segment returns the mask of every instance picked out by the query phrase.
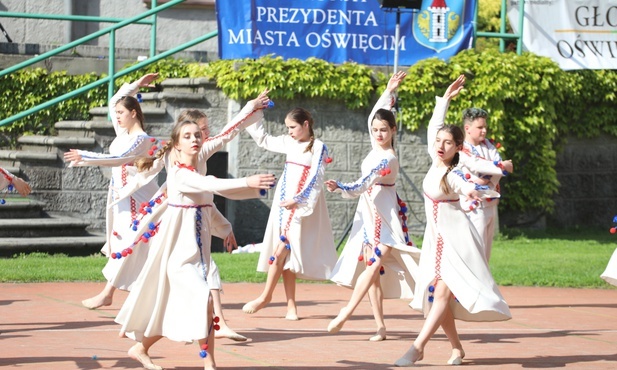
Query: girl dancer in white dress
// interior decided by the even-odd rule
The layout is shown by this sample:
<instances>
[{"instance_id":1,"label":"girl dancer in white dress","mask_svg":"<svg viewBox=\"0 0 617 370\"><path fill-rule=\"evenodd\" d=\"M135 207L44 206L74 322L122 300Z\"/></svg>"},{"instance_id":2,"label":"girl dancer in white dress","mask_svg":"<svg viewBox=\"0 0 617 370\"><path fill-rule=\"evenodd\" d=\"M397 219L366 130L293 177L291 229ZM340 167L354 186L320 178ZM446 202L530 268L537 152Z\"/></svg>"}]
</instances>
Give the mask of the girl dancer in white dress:
<instances>
[{"instance_id":1,"label":"girl dancer in white dress","mask_svg":"<svg viewBox=\"0 0 617 370\"><path fill-rule=\"evenodd\" d=\"M268 272L266 284L260 296L244 305L243 312L251 314L257 312L269 303L279 278L282 273L287 303L287 312L285 318L289 320L298 320L295 294L296 278L311 280L325 280L329 278L337 258L330 221L323 191L323 178L326 164L330 161L325 144L314 137L312 115L303 108L295 108L286 115L285 121L288 131L288 135L272 136L267 133L261 123L248 127L247 131L259 146L267 150L287 155L285 167L276 188L264 237L263 246L256 271Z\"/></svg>"},{"instance_id":2,"label":"girl dancer in white dress","mask_svg":"<svg viewBox=\"0 0 617 370\"><path fill-rule=\"evenodd\" d=\"M386 330L383 311L383 298L399 298L412 299L420 255L420 250L414 246L407 234L405 213L406 207L396 193L395 181L399 170L399 164L393 146L396 129L395 117L391 110L395 102L394 94L406 74L400 71L391 77L384 92L369 115L368 124L372 149L362 163L362 177L356 181L347 185L331 179L326 182L328 190L340 193L345 198L359 198L358 204L349 238L330 279L339 285L353 288L353 293L348 303L328 326L328 332L333 333L338 332L368 292L377 328L377 333L368 340L373 341L386 340Z\"/></svg>"},{"instance_id":3,"label":"girl dancer in white dress","mask_svg":"<svg viewBox=\"0 0 617 370\"><path fill-rule=\"evenodd\" d=\"M601 274L601 278L610 284L617 286L617 248L612 255L606 268L605 271ZM617 227L612 227L609 231L614 235L617 231ZM615 216L613 220L614 223L617 223L617 216Z\"/></svg>"},{"instance_id":4,"label":"girl dancer in white dress","mask_svg":"<svg viewBox=\"0 0 617 370\"><path fill-rule=\"evenodd\" d=\"M215 153L220 150L246 127L262 119L264 104L270 100L267 96L268 90L264 90L256 99L249 101L241 111L215 136L210 136L207 115L200 110L190 109L182 111L178 117L177 122L188 121L193 121L198 124L203 140L202 147L199 154L197 170L200 175L207 175L207 161ZM219 318L218 327L215 334L216 338L226 338L236 341L247 341L246 337L237 333L228 326L222 312L221 293L222 287L219 270L215 262L211 260L208 279L213 299L214 315ZM133 235L141 235L147 232L153 236L148 226L159 222L161 216L167 208L167 187L165 183L149 202L144 211L144 217L138 220L138 224L132 228L139 233ZM134 178L132 182L119 191L121 200L128 197L145 184L149 184L164 168L169 168L175 160L172 153L166 153L162 160L157 162L150 170L138 173ZM215 207L212 211L212 235L223 239L226 248L229 253L237 247L231 224ZM222 195L232 199L240 199L257 198L261 196L257 190L242 191L232 193L226 192ZM131 248L131 258L137 258L144 261L147 256L147 248ZM117 275L132 274L134 272L120 268ZM149 242L149 238L142 239L138 238L136 243Z\"/></svg>"},{"instance_id":5,"label":"girl dancer in white dress","mask_svg":"<svg viewBox=\"0 0 617 370\"><path fill-rule=\"evenodd\" d=\"M148 354L149 348L162 337L184 342L198 341L201 347L200 355L204 358L204 369L215 369L213 329L217 322L213 319L209 280L210 260L210 240L213 227L214 193L240 190L248 188L267 189L275 183L274 175L259 175L237 179L221 179L211 176L204 176L198 173L201 149L201 134L198 126L193 120L176 123L170 140L157 155L157 159L153 165L150 158L138 162L139 169L148 170L150 166L157 167L162 166L156 162L165 161L167 151L172 150L174 162L169 165L166 186L166 208L158 223L149 228L157 234L152 240L146 263L115 320L122 325L121 333L139 342L128 351L129 356L139 361L146 369L162 369L153 364Z\"/></svg>"},{"instance_id":6,"label":"girl dancer in white dress","mask_svg":"<svg viewBox=\"0 0 617 370\"><path fill-rule=\"evenodd\" d=\"M151 83L158 77L158 73L151 73L130 84L124 84L109 102L110 114L116 137L109 146L109 154L98 153L81 150L72 149L64 154L65 160L71 162L69 166L102 166L111 167L111 178L107 201L108 206L113 202L119 199L118 190L127 185L137 172L132 162L137 158L147 156L157 140L147 135L144 129L144 117L138 101L134 96L141 87L152 87ZM128 290L138 275L145 259L137 257L128 260L122 257L120 253L129 246L132 241L128 235L132 222L138 218L140 204L149 201L159 187L155 179L134 193L118 202L112 207L107 207L106 218L106 243L101 251L110 258L103 270L103 274L108 282L100 293L81 302L84 306L90 309L111 305L115 288ZM121 279L116 279L118 271L125 262L129 265L122 267L126 272Z\"/></svg>"},{"instance_id":7,"label":"girl dancer in white dress","mask_svg":"<svg viewBox=\"0 0 617 370\"><path fill-rule=\"evenodd\" d=\"M27 182L20 178L14 175L4 168L0 167L0 191L7 189L10 191L14 189L22 196L27 196L31 191L31 187ZM4 204L4 199L0 199L0 204Z\"/></svg>"},{"instance_id":8,"label":"girl dancer in white dress","mask_svg":"<svg viewBox=\"0 0 617 370\"><path fill-rule=\"evenodd\" d=\"M428 127L427 140L430 156L434 160L423 182L427 224L424 236L420 266L412 308L423 312L426 318L423 326L412 346L394 365L403 367L412 366L423 358L425 346L440 325L452 345L452 354L447 364L460 365L465 355L456 330L455 319L470 321L492 321L507 320L511 318L509 308L493 279L483 253L482 239L465 214L459 202L460 195L479 201L483 197L499 197L498 193L487 187L468 182L459 167L459 152L463 147L464 135L460 127L443 124L449 101L462 90L465 80L461 75L446 91L443 98L437 98L437 105ZM500 164L495 165L488 161L482 161L479 165L492 166L494 171L501 171ZM482 173L491 173L489 168L483 168Z\"/></svg>"}]
</instances>

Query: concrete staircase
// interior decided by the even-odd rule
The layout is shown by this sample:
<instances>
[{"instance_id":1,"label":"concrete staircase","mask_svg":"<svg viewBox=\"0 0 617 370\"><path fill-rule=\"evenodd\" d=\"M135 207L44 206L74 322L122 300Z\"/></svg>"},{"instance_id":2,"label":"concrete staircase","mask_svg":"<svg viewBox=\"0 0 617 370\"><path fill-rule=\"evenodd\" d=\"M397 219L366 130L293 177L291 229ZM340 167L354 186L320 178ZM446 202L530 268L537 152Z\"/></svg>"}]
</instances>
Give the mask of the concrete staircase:
<instances>
[{"instance_id":1,"label":"concrete staircase","mask_svg":"<svg viewBox=\"0 0 617 370\"><path fill-rule=\"evenodd\" d=\"M8 256L18 253L27 253L37 251L53 253L61 252L73 255L85 255L98 252L105 242L104 232L106 200L110 175L110 168L94 167L67 168L63 160L63 153L73 148L105 153L115 136L111 123L107 121L108 107L91 109L92 121L62 121L55 124L57 136L24 136L18 139L20 150L0 150L0 166L29 181L33 189L32 194L26 199L13 195L0 194L8 201L0 207L0 256ZM150 135L168 140L175 118L182 109L197 108L207 112L213 131L222 128L226 121L227 100L211 81L200 77L199 79L169 79L162 82L162 91L141 93L143 101L141 105L146 121L146 129Z\"/></svg>"}]
</instances>

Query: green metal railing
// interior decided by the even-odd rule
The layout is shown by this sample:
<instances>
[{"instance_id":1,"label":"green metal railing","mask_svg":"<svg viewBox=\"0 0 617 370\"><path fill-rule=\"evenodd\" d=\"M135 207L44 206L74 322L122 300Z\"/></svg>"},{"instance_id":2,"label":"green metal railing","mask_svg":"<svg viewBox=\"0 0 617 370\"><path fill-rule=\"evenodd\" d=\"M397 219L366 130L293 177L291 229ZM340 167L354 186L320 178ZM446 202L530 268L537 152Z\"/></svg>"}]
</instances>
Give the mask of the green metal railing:
<instances>
[{"instance_id":1,"label":"green metal railing","mask_svg":"<svg viewBox=\"0 0 617 370\"><path fill-rule=\"evenodd\" d=\"M151 17L156 18L156 14L181 3L186 0L172 0L161 6L156 5L157 0L152 0L152 8L137 16L124 20L113 18L104 18L85 16L61 16L0 12L0 17L12 17L46 19L91 21L102 22L118 22L114 25L103 29L11 67L0 71L0 77L4 76L44 60L109 33L109 51L108 76L80 88L21 112L13 116L0 120L0 126L11 123L56 104L74 97L104 84L108 84L108 101L113 96L115 88L114 81L118 78L184 50L217 36L219 31L211 32L160 54L156 54L156 20L144 20L144 18ZM115 31L130 24L151 24L150 56L149 58L130 67L117 72L115 70Z\"/></svg>"},{"instance_id":2,"label":"green metal railing","mask_svg":"<svg viewBox=\"0 0 617 370\"><path fill-rule=\"evenodd\" d=\"M522 42L524 18L524 12L525 0L519 0L519 6L518 33L506 33L506 22L507 0L502 0L500 18L500 33L492 32L476 32L478 6L476 6L476 12L474 16L474 35L475 33L474 42L479 37L496 38L500 38L500 51L505 53L505 41L509 39L513 39L517 40L517 54L522 54Z\"/></svg>"}]
</instances>

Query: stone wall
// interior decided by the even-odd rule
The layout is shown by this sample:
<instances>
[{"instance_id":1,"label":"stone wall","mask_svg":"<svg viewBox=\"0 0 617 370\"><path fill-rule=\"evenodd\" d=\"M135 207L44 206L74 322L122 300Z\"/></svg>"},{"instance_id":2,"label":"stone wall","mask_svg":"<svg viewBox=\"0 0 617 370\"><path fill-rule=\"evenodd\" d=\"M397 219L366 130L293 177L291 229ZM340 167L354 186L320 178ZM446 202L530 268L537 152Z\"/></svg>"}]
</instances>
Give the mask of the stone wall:
<instances>
[{"instance_id":1,"label":"stone wall","mask_svg":"<svg viewBox=\"0 0 617 370\"><path fill-rule=\"evenodd\" d=\"M555 212L547 216L547 225L552 227L563 228L581 227L608 228L612 226L612 219L617 213L617 139L612 137L605 136L591 139L568 138L563 150L558 155L556 168L560 185L559 193L554 197L555 203Z\"/></svg>"}]
</instances>

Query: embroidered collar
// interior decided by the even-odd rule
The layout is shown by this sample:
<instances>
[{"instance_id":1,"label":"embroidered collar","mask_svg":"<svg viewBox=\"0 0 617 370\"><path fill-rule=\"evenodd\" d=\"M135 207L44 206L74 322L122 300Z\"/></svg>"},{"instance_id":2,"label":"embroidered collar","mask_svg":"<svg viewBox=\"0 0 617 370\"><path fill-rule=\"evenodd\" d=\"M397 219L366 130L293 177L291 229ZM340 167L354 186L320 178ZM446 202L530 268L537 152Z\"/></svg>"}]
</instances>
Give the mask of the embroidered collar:
<instances>
[{"instance_id":1,"label":"embroidered collar","mask_svg":"<svg viewBox=\"0 0 617 370\"><path fill-rule=\"evenodd\" d=\"M184 168L194 172L196 172L196 168L190 165L182 164L184 163L175 162L175 165L179 168Z\"/></svg>"}]
</instances>

